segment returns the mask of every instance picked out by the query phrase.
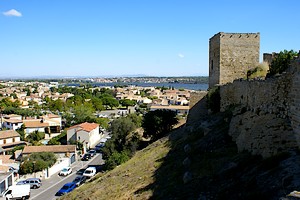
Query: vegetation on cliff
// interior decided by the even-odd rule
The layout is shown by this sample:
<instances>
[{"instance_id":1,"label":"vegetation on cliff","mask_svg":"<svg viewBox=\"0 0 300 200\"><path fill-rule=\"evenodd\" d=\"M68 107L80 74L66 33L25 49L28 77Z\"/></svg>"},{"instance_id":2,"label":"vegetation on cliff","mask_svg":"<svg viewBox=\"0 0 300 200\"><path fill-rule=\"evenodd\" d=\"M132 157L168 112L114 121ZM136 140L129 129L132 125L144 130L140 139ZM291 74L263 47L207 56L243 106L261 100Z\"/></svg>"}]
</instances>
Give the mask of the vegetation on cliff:
<instances>
[{"instance_id":1,"label":"vegetation on cliff","mask_svg":"<svg viewBox=\"0 0 300 200\"><path fill-rule=\"evenodd\" d=\"M297 57L297 52L290 50L291 51L284 50L277 54L273 60L270 66L269 74L271 75L280 74L286 70L290 64L291 60L293 60L296 55Z\"/></svg>"}]
</instances>

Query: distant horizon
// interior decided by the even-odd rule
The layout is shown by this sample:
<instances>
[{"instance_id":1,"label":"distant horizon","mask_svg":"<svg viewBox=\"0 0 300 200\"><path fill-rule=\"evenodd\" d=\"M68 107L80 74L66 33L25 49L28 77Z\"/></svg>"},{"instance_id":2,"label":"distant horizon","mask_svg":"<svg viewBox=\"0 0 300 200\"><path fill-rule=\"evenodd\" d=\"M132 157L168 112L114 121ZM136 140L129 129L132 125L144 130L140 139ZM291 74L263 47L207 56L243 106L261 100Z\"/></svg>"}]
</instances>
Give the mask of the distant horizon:
<instances>
[{"instance_id":1,"label":"distant horizon","mask_svg":"<svg viewBox=\"0 0 300 200\"><path fill-rule=\"evenodd\" d=\"M142 75L138 74L136 75L129 75L113 76L115 75L107 76L95 76L97 75L91 76L58 76L60 75L53 76L49 75L39 76L11 76L9 77L0 75L0 80L2 79L6 80L7 79L14 79L12 80L19 79L71 79L78 78L76 79L84 78L82 79L95 78L135 78L167 78L192 77L207 77L209 76L201 75L196 75L184 76L186 75L180 76L160 76Z\"/></svg>"}]
</instances>

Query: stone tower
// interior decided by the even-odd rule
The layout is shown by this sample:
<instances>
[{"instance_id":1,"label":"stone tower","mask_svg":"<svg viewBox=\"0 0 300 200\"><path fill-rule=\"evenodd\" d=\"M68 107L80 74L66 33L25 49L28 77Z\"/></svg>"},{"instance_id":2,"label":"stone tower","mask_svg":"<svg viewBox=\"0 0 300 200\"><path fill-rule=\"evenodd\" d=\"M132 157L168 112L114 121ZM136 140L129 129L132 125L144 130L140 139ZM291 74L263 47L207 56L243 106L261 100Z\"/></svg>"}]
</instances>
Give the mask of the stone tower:
<instances>
[{"instance_id":1,"label":"stone tower","mask_svg":"<svg viewBox=\"0 0 300 200\"><path fill-rule=\"evenodd\" d=\"M260 40L260 33L227 33L219 32L212 37L209 41L209 88L217 84L224 84L232 82L236 79L245 78L249 69L256 67L259 62Z\"/></svg>"}]
</instances>

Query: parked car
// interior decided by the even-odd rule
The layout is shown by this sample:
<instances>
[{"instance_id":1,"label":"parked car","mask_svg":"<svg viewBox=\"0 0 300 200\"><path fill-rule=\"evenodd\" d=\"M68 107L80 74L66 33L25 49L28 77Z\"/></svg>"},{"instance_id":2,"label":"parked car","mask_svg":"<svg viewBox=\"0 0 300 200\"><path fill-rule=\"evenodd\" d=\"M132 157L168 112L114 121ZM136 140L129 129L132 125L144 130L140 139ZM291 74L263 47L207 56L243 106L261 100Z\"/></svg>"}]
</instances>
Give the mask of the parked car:
<instances>
[{"instance_id":1,"label":"parked car","mask_svg":"<svg viewBox=\"0 0 300 200\"><path fill-rule=\"evenodd\" d=\"M96 150L92 149L91 151L90 149L88 153L91 154L91 158L92 157L96 155Z\"/></svg>"},{"instance_id":2,"label":"parked car","mask_svg":"<svg viewBox=\"0 0 300 200\"><path fill-rule=\"evenodd\" d=\"M31 186L29 187L35 189L41 187L42 183L41 179L37 178L28 178L28 179L21 181L17 182L16 186L17 185L23 185L27 184Z\"/></svg>"},{"instance_id":3,"label":"parked car","mask_svg":"<svg viewBox=\"0 0 300 200\"><path fill-rule=\"evenodd\" d=\"M87 179L86 176L77 176L73 181L73 183L75 183L77 187L84 183L86 180Z\"/></svg>"},{"instance_id":4,"label":"parked car","mask_svg":"<svg viewBox=\"0 0 300 200\"><path fill-rule=\"evenodd\" d=\"M85 161L89 161L87 160L91 159L91 154L89 153L85 153L87 154L84 154L81 160Z\"/></svg>"},{"instance_id":5,"label":"parked car","mask_svg":"<svg viewBox=\"0 0 300 200\"><path fill-rule=\"evenodd\" d=\"M101 152L101 150L105 145L106 144L102 142L98 144L97 144L94 149L95 149L96 152Z\"/></svg>"},{"instance_id":6,"label":"parked car","mask_svg":"<svg viewBox=\"0 0 300 200\"><path fill-rule=\"evenodd\" d=\"M72 191L76 188L76 184L72 182L68 182L70 183L66 183L55 195L57 196L61 196L68 193Z\"/></svg>"},{"instance_id":7,"label":"parked car","mask_svg":"<svg viewBox=\"0 0 300 200\"><path fill-rule=\"evenodd\" d=\"M66 176L72 173L72 168L68 167L66 167L62 169L59 173L60 176Z\"/></svg>"},{"instance_id":8,"label":"parked car","mask_svg":"<svg viewBox=\"0 0 300 200\"><path fill-rule=\"evenodd\" d=\"M26 180L21 180L23 181L18 181L16 185L22 185L26 184Z\"/></svg>"},{"instance_id":9,"label":"parked car","mask_svg":"<svg viewBox=\"0 0 300 200\"><path fill-rule=\"evenodd\" d=\"M26 180L26 184L30 184L30 188L31 188L35 189L40 187L42 184L41 179L37 178L29 178L27 179Z\"/></svg>"},{"instance_id":10,"label":"parked car","mask_svg":"<svg viewBox=\"0 0 300 200\"><path fill-rule=\"evenodd\" d=\"M77 170L76 174L81 175L84 173L85 169L81 169Z\"/></svg>"},{"instance_id":11,"label":"parked car","mask_svg":"<svg viewBox=\"0 0 300 200\"><path fill-rule=\"evenodd\" d=\"M84 171L83 176L87 176L85 177L90 178L96 175L96 171L97 172L95 167L89 167Z\"/></svg>"}]
</instances>

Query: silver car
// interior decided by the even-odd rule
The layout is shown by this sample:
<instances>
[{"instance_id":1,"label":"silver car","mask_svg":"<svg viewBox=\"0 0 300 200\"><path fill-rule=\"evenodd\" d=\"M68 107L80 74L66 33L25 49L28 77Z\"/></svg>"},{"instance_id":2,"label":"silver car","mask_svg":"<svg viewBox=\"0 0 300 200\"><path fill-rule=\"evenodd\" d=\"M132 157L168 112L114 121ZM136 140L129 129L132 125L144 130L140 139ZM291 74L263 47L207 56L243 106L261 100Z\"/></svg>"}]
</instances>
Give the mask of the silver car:
<instances>
[{"instance_id":1,"label":"silver car","mask_svg":"<svg viewBox=\"0 0 300 200\"><path fill-rule=\"evenodd\" d=\"M29 178L25 180L24 183L26 184L30 184L30 188L36 189L37 188L41 187L42 184L41 179L37 178Z\"/></svg>"}]
</instances>

